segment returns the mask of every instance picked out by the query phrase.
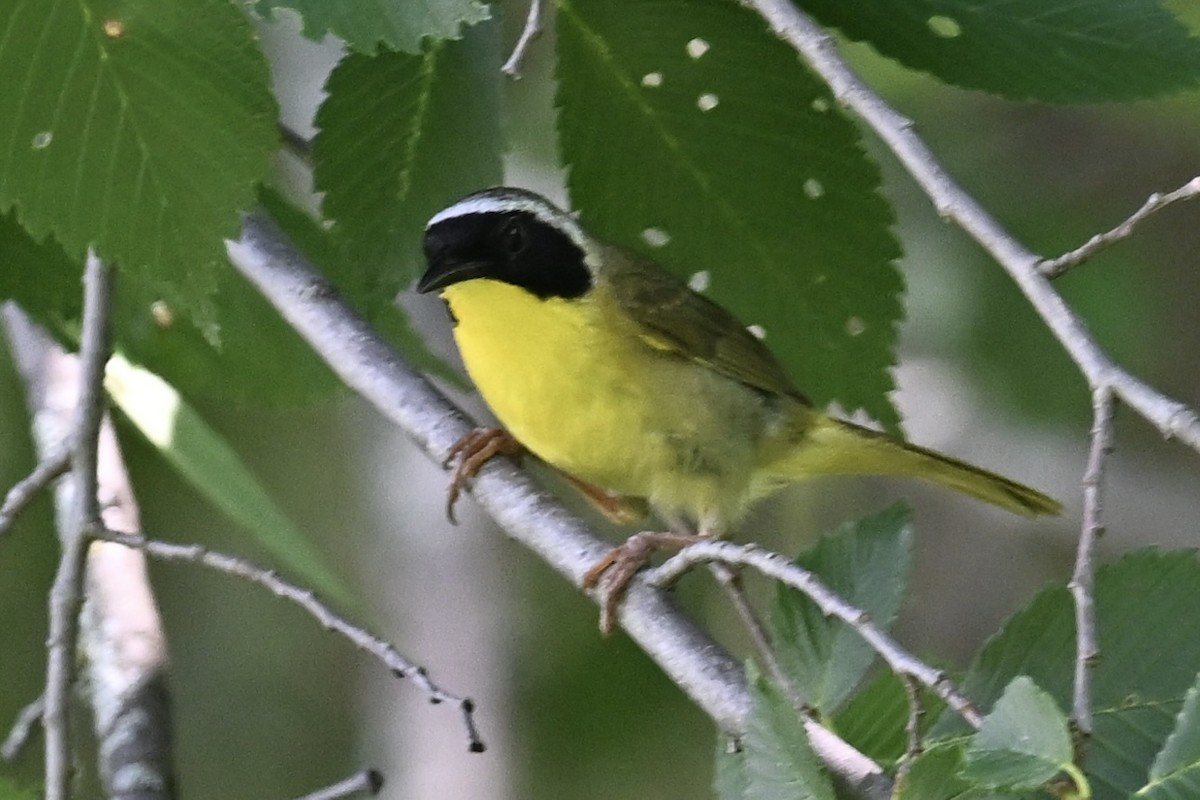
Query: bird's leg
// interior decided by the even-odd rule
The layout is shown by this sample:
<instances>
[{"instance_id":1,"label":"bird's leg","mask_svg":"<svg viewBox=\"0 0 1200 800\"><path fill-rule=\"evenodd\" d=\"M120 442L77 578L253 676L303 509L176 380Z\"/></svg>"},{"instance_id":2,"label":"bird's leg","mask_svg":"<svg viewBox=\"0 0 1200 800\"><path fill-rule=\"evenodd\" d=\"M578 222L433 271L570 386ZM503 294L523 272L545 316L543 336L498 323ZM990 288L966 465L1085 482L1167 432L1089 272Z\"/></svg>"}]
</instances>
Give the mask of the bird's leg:
<instances>
[{"instance_id":1,"label":"bird's leg","mask_svg":"<svg viewBox=\"0 0 1200 800\"><path fill-rule=\"evenodd\" d=\"M645 565L656 550L672 548L679 548L712 538L704 535L669 531L665 532L642 531L633 535L607 553L589 569L582 578L582 587L589 590L595 587L607 572L601 599L601 614L599 626L602 633L607 636L615 626L617 608L635 574Z\"/></svg>"},{"instance_id":2,"label":"bird's leg","mask_svg":"<svg viewBox=\"0 0 1200 800\"><path fill-rule=\"evenodd\" d=\"M624 525L631 525L643 519L649 512L649 507L644 499L612 493L564 472L559 471L565 480L582 494L591 504L612 521Z\"/></svg>"},{"instance_id":3,"label":"bird's leg","mask_svg":"<svg viewBox=\"0 0 1200 800\"><path fill-rule=\"evenodd\" d=\"M502 455L518 458L525 452L524 448L512 435L502 428L478 428L455 441L442 465L447 466L459 456L458 463L454 470L448 491L446 507L447 518L453 524L457 524L454 512L454 507L466 483L472 479L487 461L498 455Z\"/></svg>"}]
</instances>

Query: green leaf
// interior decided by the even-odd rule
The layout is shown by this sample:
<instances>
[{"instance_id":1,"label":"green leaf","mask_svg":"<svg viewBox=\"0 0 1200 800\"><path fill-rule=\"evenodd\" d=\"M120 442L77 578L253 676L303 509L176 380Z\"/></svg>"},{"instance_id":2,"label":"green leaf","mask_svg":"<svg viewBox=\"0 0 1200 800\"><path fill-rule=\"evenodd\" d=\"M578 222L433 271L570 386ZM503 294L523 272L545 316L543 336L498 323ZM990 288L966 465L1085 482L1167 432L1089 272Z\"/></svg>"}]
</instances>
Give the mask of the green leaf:
<instances>
[{"instance_id":1,"label":"green leaf","mask_svg":"<svg viewBox=\"0 0 1200 800\"><path fill-rule=\"evenodd\" d=\"M717 800L745 800L748 790L748 780L746 774L745 759L743 753L734 747L728 736L718 732L714 764L713 787Z\"/></svg>"},{"instance_id":2,"label":"green leaf","mask_svg":"<svg viewBox=\"0 0 1200 800\"><path fill-rule=\"evenodd\" d=\"M834 800L832 786L809 742L802 718L785 697L752 669L748 668L752 707L743 739L744 800Z\"/></svg>"},{"instance_id":3,"label":"green leaf","mask_svg":"<svg viewBox=\"0 0 1200 800\"><path fill-rule=\"evenodd\" d=\"M20 788L16 783L5 777L0 777L0 800L35 800L39 795L35 790Z\"/></svg>"},{"instance_id":4,"label":"green leaf","mask_svg":"<svg viewBox=\"0 0 1200 800\"><path fill-rule=\"evenodd\" d=\"M343 255L328 266L339 270L329 276L369 319L385 310L394 313L394 296L420 273L420 241L429 216L464 195L499 182L502 176L498 97L500 53L495 24L483 24L468 31L461 42L428 42L420 55L384 53L374 57L351 55L342 60L325 85L329 96L316 116L318 131L313 145L314 179L317 189L325 193L323 212L334 221L333 233L343 245Z\"/></svg>"},{"instance_id":5,"label":"green leaf","mask_svg":"<svg viewBox=\"0 0 1200 800\"><path fill-rule=\"evenodd\" d=\"M1187 800L1200 796L1200 677L1188 691L1182 709L1176 718L1174 729L1153 762L1149 774L1150 781L1136 793L1137 797L1152 800Z\"/></svg>"},{"instance_id":6,"label":"green leaf","mask_svg":"<svg viewBox=\"0 0 1200 800\"><path fill-rule=\"evenodd\" d=\"M586 225L597 234L650 255L681 276L709 284L708 295L766 332L766 340L800 387L822 406L837 401L846 412L861 408L894 431L899 417L889 401L897 324L902 315L902 280L892 262L901 252L891 232L893 213L878 192L881 176L823 84L802 67L793 51L770 35L756 14L725 0L697 0L682 6L669 0L561 0L557 19L559 132L572 200Z\"/></svg>"},{"instance_id":7,"label":"green leaf","mask_svg":"<svg viewBox=\"0 0 1200 800\"><path fill-rule=\"evenodd\" d=\"M876 50L911 68L927 71L946 82L1015 99L1067 103L1125 100L1151 97L1196 86L1200 78L1200 40L1190 36L1187 29L1155 0L908 0L899 4L889 0L797 0L798 4L826 25L837 27L853 40L869 42Z\"/></svg>"},{"instance_id":8,"label":"green leaf","mask_svg":"<svg viewBox=\"0 0 1200 800\"><path fill-rule=\"evenodd\" d=\"M899 503L877 514L843 526L831 536L823 537L814 548L797 559L798 564L813 572L832 590L853 605L865 611L876 624L886 629L894 620L902 600L911 561L912 537L910 509ZM842 704L862 678L876 656L872 648L846 623L826 617L816 605L795 589L780 587L770 616L780 664L800 689L806 701L823 713L830 714Z\"/></svg>"},{"instance_id":9,"label":"green leaf","mask_svg":"<svg viewBox=\"0 0 1200 800\"><path fill-rule=\"evenodd\" d=\"M261 545L320 592L344 606L355 607L356 601L345 585L324 562L318 552L277 507L253 475L224 440L161 378L115 354L106 368L105 388L115 404L145 437L182 476L230 518L246 528Z\"/></svg>"},{"instance_id":10,"label":"green leaf","mask_svg":"<svg viewBox=\"0 0 1200 800\"><path fill-rule=\"evenodd\" d=\"M834 719L833 729L839 736L869 757L883 763L895 762L904 754L907 742L906 728L909 712L907 694L901 681L892 671L882 671L852 697ZM935 697L928 701L937 703L940 712L940 703ZM932 718L927 708L925 717Z\"/></svg>"},{"instance_id":11,"label":"green leaf","mask_svg":"<svg viewBox=\"0 0 1200 800\"><path fill-rule=\"evenodd\" d=\"M62 335L68 330L74 331L82 309L82 263L71 259L52 238L37 243L16 221L13 214L0 214L0 300L13 300L27 313L49 329Z\"/></svg>"},{"instance_id":12,"label":"green leaf","mask_svg":"<svg viewBox=\"0 0 1200 800\"><path fill-rule=\"evenodd\" d=\"M1191 626L1180 624L1180 620L1200 619L1200 560L1194 552L1163 552L1144 549L1096 571L1095 601L1101 657L1094 670L1092 687L1094 731L1087 748L1085 767L1097 800L1122 800L1143 786L1152 762L1175 726L1176 716L1200 669L1200 640ZM1041 592L1026 609L1016 614L977 656L963 684L964 691L984 708L995 702L1009 682L1019 675L1028 675L1063 708L1070 706L1075 655L1074 610L1067 588L1059 586ZM936 737L965 731L963 724L948 711L930 733ZM1171 654L1168 659L1147 654Z\"/></svg>"},{"instance_id":13,"label":"green leaf","mask_svg":"<svg viewBox=\"0 0 1200 800\"><path fill-rule=\"evenodd\" d=\"M129 0L118 5L108 0L10 0L0 5L0 126L0 213L15 207L20 223L38 240L52 233L73 260L81 261L88 247L120 266L123 281L137 282L198 322L209 339L218 336L210 298L225 260L222 239L237 234L238 212L253 203L253 185L267 174L276 141L276 107L269 89L268 69L251 25L236 4L206 0Z\"/></svg>"},{"instance_id":14,"label":"green leaf","mask_svg":"<svg viewBox=\"0 0 1200 800\"><path fill-rule=\"evenodd\" d=\"M933 746L915 759L902 779L898 780L895 800L964 800L978 796L978 788L960 774L962 766L962 749L956 745Z\"/></svg>"},{"instance_id":15,"label":"green leaf","mask_svg":"<svg viewBox=\"0 0 1200 800\"><path fill-rule=\"evenodd\" d=\"M420 53L423 39L427 37L437 40L458 39L462 25L471 25L490 18L489 6L477 0L361 0L354 2L331 0L258 0L254 9L266 18L276 9L287 8L302 16L304 36L318 42L329 33L339 37L353 50L362 53L374 53L380 46L409 53Z\"/></svg>"},{"instance_id":16,"label":"green leaf","mask_svg":"<svg viewBox=\"0 0 1200 800\"><path fill-rule=\"evenodd\" d=\"M1051 696L1041 690L1027 677L1021 676L1013 680L985 718L979 731L972 738L966 752L964 776L987 787L1031 790L1045 783L1065 769L1072 769L1072 747L1066 719Z\"/></svg>"}]
</instances>

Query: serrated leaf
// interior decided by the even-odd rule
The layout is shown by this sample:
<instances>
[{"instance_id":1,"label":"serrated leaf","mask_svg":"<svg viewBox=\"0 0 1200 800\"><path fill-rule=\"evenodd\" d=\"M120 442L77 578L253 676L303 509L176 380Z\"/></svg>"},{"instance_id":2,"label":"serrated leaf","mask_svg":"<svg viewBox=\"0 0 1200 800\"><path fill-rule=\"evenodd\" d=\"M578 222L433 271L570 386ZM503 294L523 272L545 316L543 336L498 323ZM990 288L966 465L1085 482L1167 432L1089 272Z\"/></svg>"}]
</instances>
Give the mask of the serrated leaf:
<instances>
[{"instance_id":1,"label":"serrated leaf","mask_svg":"<svg viewBox=\"0 0 1200 800\"><path fill-rule=\"evenodd\" d=\"M0 152L0 212L16 207L19 222L38 240L52 233L73 259L81 261L89 246L120 267L123 281L138 281L198 322L211 339L217 336L210 297L224 259L222 239L236 234L239 211L253 203L253 185L267 174L276 141L276 107L270 91L267 66L248 20L235 4L200 0L110 2L106 0L8 0L0 10Z\"/></svg>"},{"instance_id":2,"label":"serrated leaf","mask_svg":"<svg viewBox=\"0 0 1200 800\"><path fill-rule=\"evenodd\" d=\"M1095 601L1101 657L1094 670L1092 687L1094 730L1088 744L1085 766L1096 800L1123 800L1145 784L1147 772L1175 725L1175 718L1200 669L1200 639L1191 625L1180 624L1180 620L1200 619L1200 562L1195 553L1145 550L1125 555L1119 562L1099 568L1096 577ZM975 660L963 684L964 692L985 708L992 703L1015 676L1028 675L1063 708L1070 706L1075 655L1074 608L1065 586L1045 590L1006 623L1001 632L988 641ZM951 712L947 712L930 733L937 737L961 732L965 729ZM1152 653L1169 653L1171 658L1147 658Z\"/></svg>"},{"instance_id":3,"label":"serrated leaf","mask_svg":"<svg viewBox=\"0 0 1200 800\"><path fill-rule=\"evenodd\" d=\"M1072 747L1066 719L1051 696L1042 690L1028 677L1022 676L1014 679L984 719L978 732L973 736L965 754L964 776L987 787L1026 790L1037 788L1071 765Z\"/></svg>"},{"instance_id":4,"label":"serrated leaf","mask_svg":"<svg viewBox=\"0 0 1200 800\"><path fill-rule=\"evenodd\" d=\"M561 0L557 20L557 65L560 144L572 200L586 226L599 235L649 254L683 278L704 272L709 294L745 322L764 328L767 342L803 391L821 406L837 401L847 412L861 408L894 431L899 417L888 399L903 281L892 263L901 251L890 230L894 215L878 192L881 176L860 145L857 131L841 114L825 86L801 66L794 52L769 34L760 18L737 4L716 0L697 0L683 7L670 0Z\"/></svg>"},{"instance_id":5,"label":"serrated leaf","mask_svg":"<svg viewBox=\"0 0 1200 800\"><path fill-rule=\"evenodd\" d=\"M489 7L478 0L361 0L357 2L332 2L328 0L257 0L254 10L268 18L275 9L286 8L294 11L302 17L304 36L318 42L329 34L339 37L353 50L367 54L375 53L380 47L411 53L420 53L423 39L442 40L459 38L461 27L480 22L490 17Z\"/></svg>"},{"instance_id":6,"label":"serrated leaf","mask_svg":"<svg viewBox=\"0 0 1200 800\"><path fill-rule=\"evenodd\" d=\"M742 740L742 755L745 784L744 800L834 800L832 786L809 742L802 718L782 694L750 669L748 674L752 705L746 732Z\"/></svg>"},{"instance_id":7,"label":"serrated leaf","mask_svg":"<svg viewBox=\"0 0 1200 800\"><path fill-rule=\"evenodd\" d=\"M246 528L265 549L300 576L315 589L345 606L353 607L356 601L345 585L325 563L318 552L281 511L229 445L160 377L131 363L119 354L111 358L106 368L105 388L114 403L171 465L204 496L231 519Z\"/></svg>"},{"instance_id":8,"label":"serrated leaf","mask_svg":"<svg viewBox=\"0 0 1200 800\"><path fill-rule=\"evenodd\" d=\"M1149 800L1189 800L1200 796L1200 679L1188 690L1182 709L1176 718L1174 729L1153 762L1149 774L1150 781L1136 793L1137 797Z\"/></svg>"},{"instance_id":9,"label":"serrated leaf","mask_svg":"<svg viewBox=\"0 0 1200 800\"><path fill-rule=\"evenodd\" d=\"M1200 42L1156 0L911 0L901 3L884 0L798 0L798 4L825 24L837 27L852 39L870 42L878 51L911 68L927 71L944 81L968 88L980 89L1014 99L1066 103L1126 100L1151 97L1196 86L1200 81Z\"/></svg>"},{"instance_id":10,"label":"serrated leaf","mask_svg":"<svg viewBox=\"0 0 1200 800\"><path fill-rule=\"evenodd\" d=\"M52 238L37 243L16 221L13 214L0 214L0 301L7 299L15 301L27 313L47 328L62 335L79 319L82 308L82 263L72 260Z\"/></svg>"},{"instance_id":11,"label":"serrated leaf","mask_svg":"<svg viewBox=\"0 0 1200 800\"><path fill-rule=\"evenodd\" d=\"M326 194L322 207L344 249L334 266L342 270L329 277L371 319L383 308L392 311L395 294L417 277L420 267L420 240L429 216L467 193L498 183L502 174L498 99L500 54L495 23L469 29L461 42L430 42L421 54L385 53L372 57L351 54L340 63L327 81L328 98L317 113L313 154L315 186Z\"/></svg>"},{"instance_id":12,"label":"serrated leaf","mask_svg":"<svg viewBox=\"0 0 1200 800\"><path fill-rule=\"evenodd\" d=\"M815 573L827 586L851 604L867 612L874 623L886 629L895 618L901 604L911 561L912 535L910 509L898 503L880 513L845 525L832 535L823 537L814 548L797 559L798 564ZM875 659L874 650L846 623L826 617L816 605L795 589L779 587L770 617L779 661L810 705L829 715L845 701Z\"/></svg>"}]
</instances>

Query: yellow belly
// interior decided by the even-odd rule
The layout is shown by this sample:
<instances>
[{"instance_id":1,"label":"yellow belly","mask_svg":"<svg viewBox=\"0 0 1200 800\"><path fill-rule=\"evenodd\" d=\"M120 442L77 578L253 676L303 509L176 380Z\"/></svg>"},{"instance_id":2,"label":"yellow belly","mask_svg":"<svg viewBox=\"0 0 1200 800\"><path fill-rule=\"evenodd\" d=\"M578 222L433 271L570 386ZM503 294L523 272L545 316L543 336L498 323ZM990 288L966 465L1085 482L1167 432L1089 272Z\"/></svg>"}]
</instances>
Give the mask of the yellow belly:
<instances>
[{"instance_id":1,"label":"yellow belly","mask_svg":"<svg viewBox=\"0 0 1200 800\"><path fill-rule=\"evenodd\" d=\"M443 293L456 320L455 337L469 375L501 423L536 456L565 472L614 493L645 498L666 515L684 515L703 524L721 524L737 513L745 502L765 423L762 398L743 386L694 363L650 347L606 303L598 290L579 300L539 299L520 288L489 280L472 280L447 287Z\"/></svg>"}]
</instances>

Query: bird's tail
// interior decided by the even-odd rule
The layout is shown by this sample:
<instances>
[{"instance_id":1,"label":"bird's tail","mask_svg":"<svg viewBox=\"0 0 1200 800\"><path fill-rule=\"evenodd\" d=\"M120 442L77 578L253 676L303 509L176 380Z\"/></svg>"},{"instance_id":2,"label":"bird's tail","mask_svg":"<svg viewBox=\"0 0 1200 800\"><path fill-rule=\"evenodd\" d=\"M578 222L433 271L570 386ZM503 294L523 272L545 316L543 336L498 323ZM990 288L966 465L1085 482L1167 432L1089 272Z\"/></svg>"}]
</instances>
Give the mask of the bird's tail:
<instances>
[{"instance_id":1,"label":"bird's tail","mask_svg":"<svg viewBox=\"0 0 1200 800\"><path fill-rule=\"evenodd\" d=\"M865 474L918 477L955 489L1013 512L1027 516L1058 514L1062 508L1058 501L1032 488L970 464L851 423L819 415L805 432L802 443L766 468L773 479L790 481L801 477L828 474Z\"/></svg>"}]
</instances>

